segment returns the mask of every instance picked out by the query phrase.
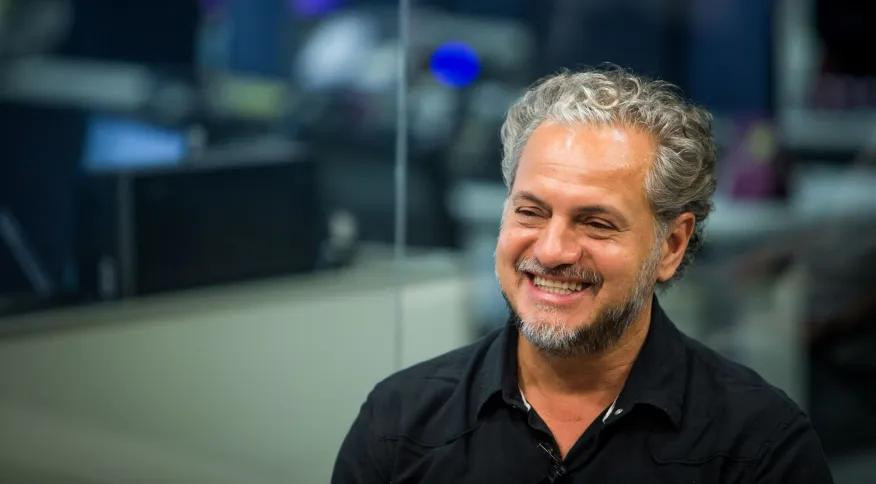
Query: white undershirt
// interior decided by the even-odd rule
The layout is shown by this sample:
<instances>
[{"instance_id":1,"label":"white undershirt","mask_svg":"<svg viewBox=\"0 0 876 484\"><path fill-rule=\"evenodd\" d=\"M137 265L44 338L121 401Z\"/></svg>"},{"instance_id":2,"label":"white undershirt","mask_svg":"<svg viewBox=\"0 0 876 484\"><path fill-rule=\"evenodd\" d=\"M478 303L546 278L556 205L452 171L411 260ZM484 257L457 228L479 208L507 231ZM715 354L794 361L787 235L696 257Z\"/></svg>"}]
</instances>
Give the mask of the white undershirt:
<instances>
[{"instance_id":1,"label":"white undershirt","mask_svg":"<svg viewBox=\"0 0 876 484\"><path fill-rule=\"evenodd\" d=\"M614 410L618 397L616 397L605 413L602 418L602 422L604 423ZM522 400L528 412L532 408L531 404L527 400L523 392L522 388L518 387Z\"/></svg>"}]
</instances>

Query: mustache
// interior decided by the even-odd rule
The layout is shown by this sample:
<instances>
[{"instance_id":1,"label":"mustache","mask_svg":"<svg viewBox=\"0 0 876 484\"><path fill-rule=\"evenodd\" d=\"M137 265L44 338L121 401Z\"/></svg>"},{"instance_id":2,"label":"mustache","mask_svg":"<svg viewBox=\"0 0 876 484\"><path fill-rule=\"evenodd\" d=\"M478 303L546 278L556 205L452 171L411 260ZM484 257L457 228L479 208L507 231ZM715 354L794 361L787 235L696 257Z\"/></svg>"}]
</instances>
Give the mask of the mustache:
<instances>
[{"instance_id":1,"label":"mustache","mask_svg":"<svg viewBox=\"0 0 876 484\"><path fill-rule=\"evenodd\" d=\"M604 280L601 274L591 269L576 266L568 264L550 268L543 265L533 258L525 258L518 260L516 266L517 272L524 272L539 276L544 276L568 279L575 279L580 280L585 283L590 284L597 288L601 286Z\"/></svg>"}]
</instances>

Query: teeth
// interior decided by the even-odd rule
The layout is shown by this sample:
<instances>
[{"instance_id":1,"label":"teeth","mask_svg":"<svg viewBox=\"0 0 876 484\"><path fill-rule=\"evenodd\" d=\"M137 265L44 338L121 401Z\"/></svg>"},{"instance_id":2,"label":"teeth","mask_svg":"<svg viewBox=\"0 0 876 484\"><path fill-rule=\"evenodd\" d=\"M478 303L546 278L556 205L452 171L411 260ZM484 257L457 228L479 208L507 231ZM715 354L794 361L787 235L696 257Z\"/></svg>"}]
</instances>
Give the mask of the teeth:
<instances>
[{"instance_id":1,"label":"teeth","mask_svg":"<svg viewBox=\"0 0 876 484\"><path fill-rule=\"evenodd\" d=\"M557 294L567 294L571 292L583 290L584 284L579 282L557 281L547 279L537 276L533 277L534 284L545 291Z\"/></svg>"}]
</instances>

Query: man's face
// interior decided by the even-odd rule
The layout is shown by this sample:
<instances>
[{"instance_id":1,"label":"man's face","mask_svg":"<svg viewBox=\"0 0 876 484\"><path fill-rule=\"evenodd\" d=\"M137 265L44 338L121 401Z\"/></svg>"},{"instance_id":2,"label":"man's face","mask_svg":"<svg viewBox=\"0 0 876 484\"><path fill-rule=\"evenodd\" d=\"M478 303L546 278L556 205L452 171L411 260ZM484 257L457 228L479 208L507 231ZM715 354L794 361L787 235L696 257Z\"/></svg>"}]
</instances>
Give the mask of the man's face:
<instances>
[{"instance_id":1,"label":"man's face","mask_svg":"<svg viewBox=\"0 0 876 484\"><path fill-rule=\"evenodd\" d=\"M587 124L568 125L546 121L534 131L523 149L514 183L505 206L496 252L496 272L505 297L521 321L521 332L536 345L560 355L599 351L614 343L650 297L655 279L655 267L660 257L659 244L655 245L655 222L644 189L645 178L655 151L654 141L648 133L630 127ZM559 335L569 340L552 349L550 341L532 341L542 337L555 339Z\"/></svg>"}]
</instances>

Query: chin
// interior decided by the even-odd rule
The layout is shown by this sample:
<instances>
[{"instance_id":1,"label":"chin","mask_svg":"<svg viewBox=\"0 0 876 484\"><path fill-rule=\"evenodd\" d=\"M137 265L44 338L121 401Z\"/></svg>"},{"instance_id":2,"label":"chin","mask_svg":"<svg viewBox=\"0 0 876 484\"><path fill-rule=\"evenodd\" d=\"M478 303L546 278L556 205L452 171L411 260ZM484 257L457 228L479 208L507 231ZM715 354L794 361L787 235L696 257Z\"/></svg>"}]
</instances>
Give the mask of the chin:
<instances>
[{"instance_id":1,"label":"chin","mask_svg":"<svg viewBox=\"0 0 876 484\"><path fill-rule=\"evenodd\" d=\"M567 315L551 310L537 310L533 311L524 311L525 315L519 313L522 319L529 321L537 321L541 324L548 325L567 331L574 331L585 330L593 326L593 318L591 314L583 315Z\"/></svg>"}]
</instances>

